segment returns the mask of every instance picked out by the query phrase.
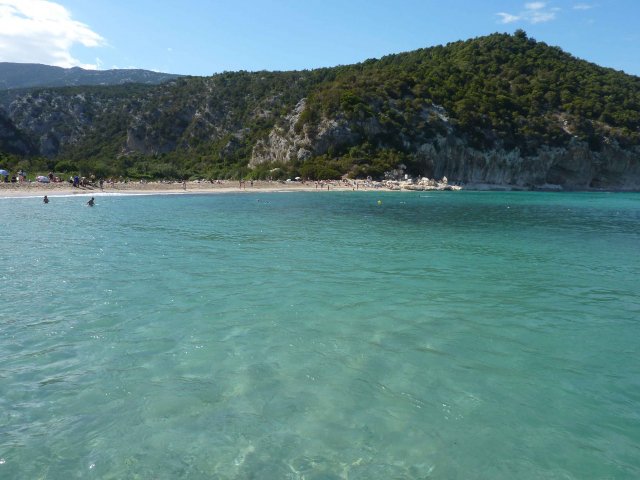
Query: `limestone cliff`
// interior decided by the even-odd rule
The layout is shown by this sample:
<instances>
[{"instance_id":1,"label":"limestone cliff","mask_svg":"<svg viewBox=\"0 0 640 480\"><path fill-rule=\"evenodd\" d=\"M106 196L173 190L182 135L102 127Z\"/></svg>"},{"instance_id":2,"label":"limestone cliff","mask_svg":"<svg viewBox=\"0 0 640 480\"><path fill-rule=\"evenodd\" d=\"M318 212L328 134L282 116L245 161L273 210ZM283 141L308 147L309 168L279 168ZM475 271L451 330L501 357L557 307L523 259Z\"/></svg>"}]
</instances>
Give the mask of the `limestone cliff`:
<instances>
[{"instance_id":1,"label":"limestone cliff","mask_svg":"<svg viewBox=\"0 0 640 480\"><path fill-rule=\"evenodd\" d=\"M416 168L415 174L435 178L447 177L450 182L469 185L510 186L525 188L604 189L640 190L640 145L624 149L613 140L606 139L600 151L593 151L586 142L572 138L565 147L542 146L533 154L523 154L518 148L508 149L501 147L481 150L473 147L455 127L442 107L433 105L423 109L421 117L438 123L442 133L426 138L416 127L402 136L401 140ZM297 125L307 104L303 98L286 117L286 122L270 131L266 139L258 141L253 149L250 165L254 167L265 162L289 162L295 159L304 160L333 151L345 150L366 141L384 146L385 129L374 117L362 122L350 122L341 115L334 118L323 118L316 126L304 125L301 129Z\"/></svg>"}]
</instances>

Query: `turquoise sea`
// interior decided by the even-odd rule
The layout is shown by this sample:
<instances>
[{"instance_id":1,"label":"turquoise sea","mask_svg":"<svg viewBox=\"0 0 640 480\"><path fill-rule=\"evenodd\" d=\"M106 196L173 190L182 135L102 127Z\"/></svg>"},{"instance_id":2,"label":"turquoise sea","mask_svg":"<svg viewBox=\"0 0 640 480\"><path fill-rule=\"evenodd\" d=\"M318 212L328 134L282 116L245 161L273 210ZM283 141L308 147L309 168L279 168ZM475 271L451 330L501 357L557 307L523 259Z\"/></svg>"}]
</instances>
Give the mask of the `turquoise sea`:
<instances>
[{"instance_id":1,"label":"turquoise sea","mask_svg":"<svg viewBox=\"0 0 640 480\"><path fill-rule=\"evenodd\" d=\"M0 198L0 301L0 479L640 479L640 193L464 192L316 192L96 197L96 207L85 207L85 197L53 197L47 206L38 198Z\"/></svg>"}]
</instances>

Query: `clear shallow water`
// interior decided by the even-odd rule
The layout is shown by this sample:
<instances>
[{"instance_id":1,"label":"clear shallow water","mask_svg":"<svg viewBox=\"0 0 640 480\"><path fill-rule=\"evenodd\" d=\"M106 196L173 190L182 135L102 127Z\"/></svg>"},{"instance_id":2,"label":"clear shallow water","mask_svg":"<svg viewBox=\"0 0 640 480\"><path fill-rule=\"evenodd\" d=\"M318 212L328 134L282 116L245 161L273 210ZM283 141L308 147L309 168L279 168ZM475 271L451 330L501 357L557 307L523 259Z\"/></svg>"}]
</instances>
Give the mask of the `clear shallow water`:
<instances>
[{"instance_id":1,"label":"clear shallow water","mask_svg":"<svg viewBox=\"0 0 640 480\"><path fill-rule=\"evenodd\" d=\"M455 193L332 192L188 196L98 197L95 209L82 206L87 199L53 197L49 206L36 199L0 199L3 223L0 229L0 296L0 478L225 478L384 479L391 478L530 479L638 478L640 474L640 194Z\"/></svg>"}]
</instances>

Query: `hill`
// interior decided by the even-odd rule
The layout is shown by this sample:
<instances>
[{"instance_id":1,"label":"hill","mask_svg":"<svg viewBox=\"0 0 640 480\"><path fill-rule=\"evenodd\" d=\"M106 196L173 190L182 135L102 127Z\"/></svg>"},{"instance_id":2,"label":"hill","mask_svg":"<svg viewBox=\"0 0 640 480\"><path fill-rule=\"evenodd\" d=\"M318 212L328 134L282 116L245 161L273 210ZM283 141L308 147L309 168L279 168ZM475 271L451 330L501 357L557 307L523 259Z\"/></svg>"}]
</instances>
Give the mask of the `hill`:
<instances>
[{"instance_id":1,"label":"hill","mask_svg":"<svg viewBox=\"0 0 640 480\"><path fill-rule=\"evenodd\" d=\"M0 89L17 89L21 88L102 85L117 85L127 83L158 84L179 77L179 75L170 74L138 69L88 70L77 67L71 68L64 68L39 64L0 62Z\"/></svg>"},{"instance_id":2,"label":"hill","mask_svg":"<svg viewBox=\"0 0 640 480\"><path fill-rule=\"evenodd\" d=\"M497 34L370 60L354 65L300 72L234 72L205 77L182 77L157 86L131 85L7 91L0 95L0 151L5 152L4 164L25 169L92 172L100 176L123 175L140 178L301 176L310 178L382 176L392 170L464 183L484 183L534 188L551 184L573 189L640 189L640 78L585 62L518 31L514 35Z\"/></svg>"}]
</instances>

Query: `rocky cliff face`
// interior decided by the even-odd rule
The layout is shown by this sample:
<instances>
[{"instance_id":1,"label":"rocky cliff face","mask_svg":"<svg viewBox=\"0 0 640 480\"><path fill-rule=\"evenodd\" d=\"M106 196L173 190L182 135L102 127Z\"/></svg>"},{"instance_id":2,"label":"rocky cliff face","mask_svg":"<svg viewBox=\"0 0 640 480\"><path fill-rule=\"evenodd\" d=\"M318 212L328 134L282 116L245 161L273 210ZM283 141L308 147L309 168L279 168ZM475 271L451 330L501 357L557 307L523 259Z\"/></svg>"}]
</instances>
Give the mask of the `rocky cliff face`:
<instances>
[{"instance_id":1,"label":"rocky cliff face","mask_svg":"<svg viewBox=\"0 0 640 480\"><path fill-rule=\"evenodd\" d=\"M255 166L265 162L286 162L296 159L305 160L312 157L345 150L367 141L380 146L392 146L409 149L416 148L420 142L432 137L435 131L452 132L452 127L443 108L432 104L423 107L417 120L429 122L431 128L425 129L417 125L411 134L397 132L393 127L385 126L379 118L373 116L351 121L346 114L340 112L331 118L323 117L316 123L300 123L301 116L307 107L306 99L302 99L285 118L281 125L275 127L264 140L259 140L253 150L249 165ZM392 142L387 140L393 138Z\"/></svg>"},{"instance_id":2,"label":"rocky cliff face","mask_svg":"<svg viewBox=\"0 0 640 480\"><path fill-rule=\"evenodd\" d=\"M5 92L0 99L0 110L17 130L30 138L33 145L32 153L50 158L72 151L77 147L93 141L96 146L109 145L116 155L157 155L173 151L181 146L188 149L190 138L196 142L211 141L221 132L227 133L223 112L209 110L207 106L207 95L177 97L174 91L175 85L167 84L160 87L122 87L122 90L113 91L106 88L89 88L28 90Z\"/></svg>"},{"instance_id":3,"label":"rocky cliff face","mask_svg":"<svg viewBox=\"0 0 640 480\"><path fill-rule=\"evenodd\" d=\"M504 186L515 186L527 188L553 188L558 186L567 189L617 189L636 190L640 188L640 148L625 150L614 144L606 146L599 152L591 151L586 143L574 140L565 148L555 148L543 147L534 155L525 156L517 149L512 150L494 149L486 151L480 151L470 147L457 136L438 137L433 143L425 144L418 147L416 157L425 172L431 172L432 177L439 178L446 176L450 181L472 185L484 184Z\"/></svg>"},{"instance_id":4,"label":"rocky cliff face","mask_svg":"<svg viewBox=\"0 0 640 480\"><path fill-rule=\"evenodd\" d=\"M55 156L66 145L76 143L87 134L91 128L95 109L100 107L100 103L86 94L80 94L68 96L60 96L48 91L43 91L36 93L27 93L17 97L5 106L6 114L17 129L27 135L35 147L35 153L45 156Z\"/></svg>"},{"instance_id":5,"label":"rocky cliff face","mask_svg":"<svg viewBox=\"0 0 640 480\"><path fill-rule=\"evenodd\" d=\"M286 116L282 125L276 126L269 134L267 138L258 140L253 148L249 165L254 166L267 162L273 162L288 163L294 160L306 160L314 156L325 154L332 148L339 149L345 146L352 146L358 143L361 138L354 131L346 120L342 117L329 119L325 118L316 126L306 125L300 129L297 128L300 116L306 107L306 99L301 99L291 113Z\"/></svg>"},{"instance_id":6,"label":"rocky cliff face","mask_svg":"<svg viewBox=\"0 0 640 480\"><path fill-rule=\"evenodd\" d=\"M30 139L23 134L13 123L7 116L6 113L0 110L0 152L6 152L11 154L24 155L33 154L36 150Z\"/></svg>"},{"instance_id":7,"label":"rocky cliff face","mask_svg":"<svg viewBox=\"0 0 640 480\"><path fill-rule=\"evenodd\" d=\"M495 148L483 150L476 149L458 132L442 107L433 105L423 108L421 118L431 122L438 134L424 134L416 124L408 133L401 136L400 141L418 169L418 174L433 178L447 177L450 182L472 185L514 186L525 188L604 189L640 190L640 146L624 149L614 141L606 140L600 151L591 150L588 144L573 138L566 147L541 147L532 155L525 155L518 149ZM303 98L286 117L283 125L274 128L266 139L258 141L253 149L250 165L254 167L265 162L289 162L295 159L304 160L333 151L341 151L368 141L384 147L385 128L374 118L353 122L340 115L334 118L322 118L317 125L304 125L301 129L298 123L307 103Z\"/></svg>"}]
</instances>

